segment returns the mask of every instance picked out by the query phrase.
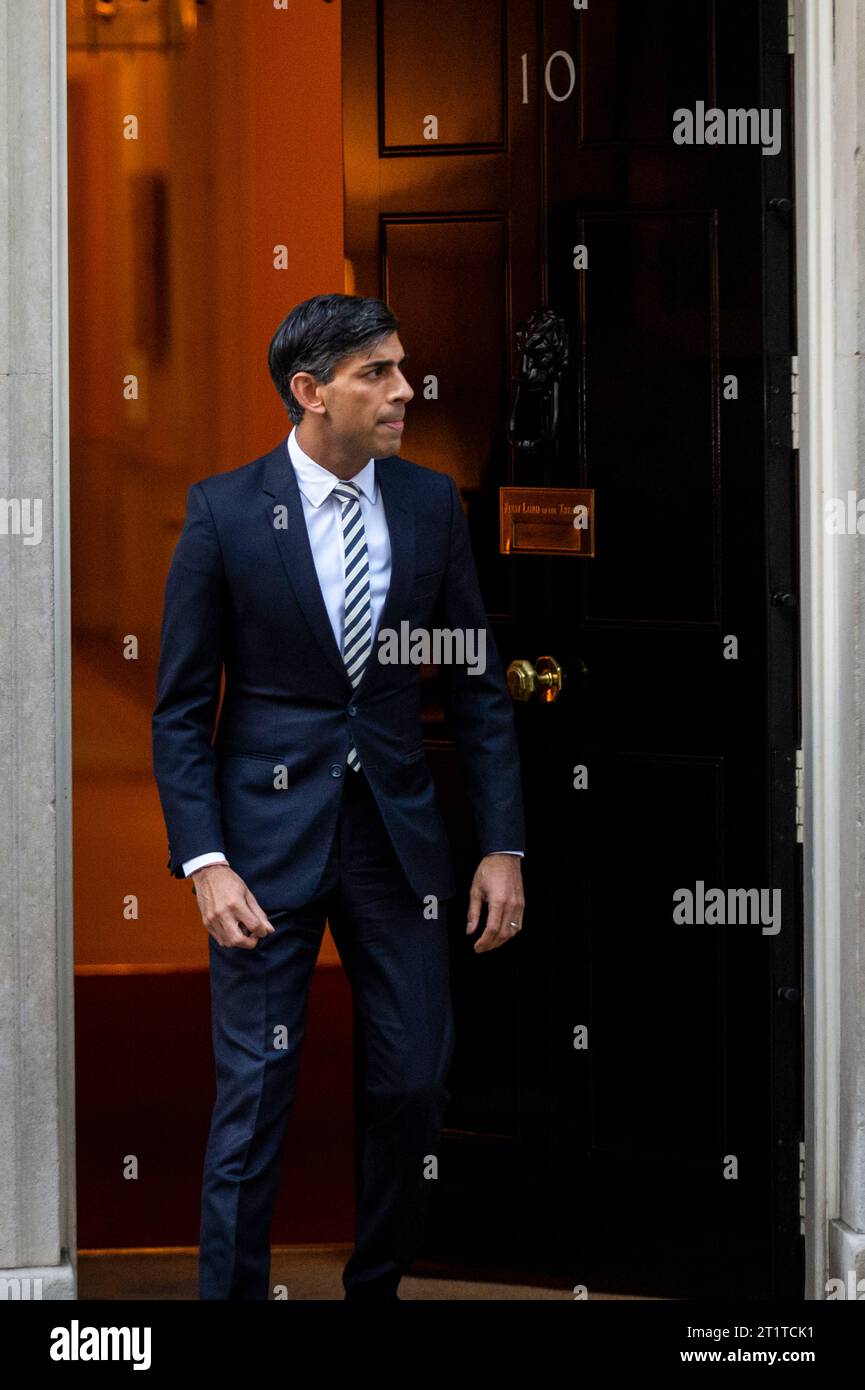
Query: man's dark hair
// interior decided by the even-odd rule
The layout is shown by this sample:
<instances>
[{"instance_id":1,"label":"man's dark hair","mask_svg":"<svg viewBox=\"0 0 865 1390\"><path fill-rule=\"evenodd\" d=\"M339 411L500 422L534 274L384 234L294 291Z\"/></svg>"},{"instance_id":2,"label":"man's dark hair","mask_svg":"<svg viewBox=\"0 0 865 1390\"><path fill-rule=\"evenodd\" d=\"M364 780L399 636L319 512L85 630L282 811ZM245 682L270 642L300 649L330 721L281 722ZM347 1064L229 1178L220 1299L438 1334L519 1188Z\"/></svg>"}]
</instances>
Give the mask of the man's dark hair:
<instances>
[{"instance_id":1,"label":"man's dark hair","mask_svg":"<svg viewBox=\"0 0 865 1390\"><path fill-rule=\"evenodd\" d=\"M305 411L291 391L290 382L294 374L300 371L307 372L324 384L331 380L337 362L377 343L398 329L398 321L388 305L379 299L342 294L316 295L295 306L278 327L270 343L268 361L272 379L293 423L298 425Z\"/></svg>"}]
</instances>

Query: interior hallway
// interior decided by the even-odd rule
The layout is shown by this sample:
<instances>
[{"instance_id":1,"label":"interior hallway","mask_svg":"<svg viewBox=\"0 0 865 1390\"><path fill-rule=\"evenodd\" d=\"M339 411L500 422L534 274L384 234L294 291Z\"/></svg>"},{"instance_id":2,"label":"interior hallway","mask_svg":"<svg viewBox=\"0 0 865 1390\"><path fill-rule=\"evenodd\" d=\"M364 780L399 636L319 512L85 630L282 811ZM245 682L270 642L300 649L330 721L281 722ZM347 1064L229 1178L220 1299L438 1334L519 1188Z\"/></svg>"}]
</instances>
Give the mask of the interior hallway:
<instances>
[{"instance_id":1,"label":"interior hallway","mask_svg":"<svg viewBox=\"0 0 865 1390\"><path fill-rule=\"evenodd\" d=\"M85 1301L106 1299L177 1300L197 1300L197 1249L188 1248L154 1252L139 1251L81 1252L79 1256L79 1299ZM496 1271L497 1277L470 1277L471 1272L439 1269L432 1265L418 1263L419 1274L404 1277L400 1287L400 1299L414 1301L573 1301L573 1289L551 1281L532 1283L510 1281L505 1271ZM338 1301L342 1299L341 1273L352 1247L348 1245L274 1247L271 1271L271 1286L285 1285L289 1301ZM632 1301L642 1296L589 1291L590 1301Z\"/></svg>"}]
</instances>

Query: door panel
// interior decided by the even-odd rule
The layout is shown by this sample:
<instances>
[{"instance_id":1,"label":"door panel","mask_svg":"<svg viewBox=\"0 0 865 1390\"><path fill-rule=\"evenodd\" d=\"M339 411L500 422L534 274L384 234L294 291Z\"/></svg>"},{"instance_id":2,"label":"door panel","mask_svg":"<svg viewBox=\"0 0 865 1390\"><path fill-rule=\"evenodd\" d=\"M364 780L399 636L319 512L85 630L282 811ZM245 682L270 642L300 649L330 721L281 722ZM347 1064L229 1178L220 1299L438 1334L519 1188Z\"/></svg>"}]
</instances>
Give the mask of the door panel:
<instances>
[{"instance_id":1,"label":"door panel","mask_svg":"<svg viewBox=\"0 0 865 1390\"><path fill-rule=\"evenodd\" d=\"M430 150L432 142L424 132L428 116L434 116L439 124L434 147L437 152L449 147L458 152L471 148L503 149L506 115L504 48L505 6L500 3L468 6L461 0L437 0L433 23L426 0L383 0L379 27L381 144L382 152L401 151L419 153ZM465 81L465 69L454 63L455 55L472 53L471 81Z\"/></svg>"},{"instance_id":2,"label":"door panel","mask_svg":"<svg viewBox=\"0 0 865 1390\"><path fill-rule=\"evenodd\" d=\"M508 384L507 230L501 214L479 217L383 218L384 293L389 302L398 303L412 329L410 360L421 368L412 413L413 447L426 458L446 459L465 489L475 491L484 479L501 430L501 402ZM485 369L481 375L465 372L465 362L483 362ZM472 287L473 313L465 316L465 286Z\"/></svg>"}]
</instances>

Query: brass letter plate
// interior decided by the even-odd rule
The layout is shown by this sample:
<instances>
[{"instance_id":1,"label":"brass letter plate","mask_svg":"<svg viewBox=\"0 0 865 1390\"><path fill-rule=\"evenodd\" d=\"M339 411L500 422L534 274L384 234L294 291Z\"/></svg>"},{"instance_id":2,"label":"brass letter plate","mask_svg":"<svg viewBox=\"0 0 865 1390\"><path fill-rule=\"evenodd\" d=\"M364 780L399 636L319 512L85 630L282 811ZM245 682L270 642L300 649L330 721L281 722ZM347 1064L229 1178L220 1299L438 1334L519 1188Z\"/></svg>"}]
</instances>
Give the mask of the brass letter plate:
<instances>
[{"instance_id":1,"label":"brass letter plate","mask_svg":"<svg viewBox=\"0 0 865 1390\"><path fill-rule=\"evenodd\" d=\"M500 489L500 554L554 554L593 557L595 553L595 521L594 488L505 487Z\"/></svg>"}]
</instances>

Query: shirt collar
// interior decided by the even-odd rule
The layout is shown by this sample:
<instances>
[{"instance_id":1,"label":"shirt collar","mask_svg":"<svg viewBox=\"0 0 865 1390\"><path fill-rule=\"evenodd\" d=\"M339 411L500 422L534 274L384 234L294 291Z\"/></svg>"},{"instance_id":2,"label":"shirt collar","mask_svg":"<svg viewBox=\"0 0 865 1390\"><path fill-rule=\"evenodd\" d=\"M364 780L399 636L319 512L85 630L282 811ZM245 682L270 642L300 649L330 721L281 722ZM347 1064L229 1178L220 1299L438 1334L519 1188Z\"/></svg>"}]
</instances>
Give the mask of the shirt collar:
<instances>
[{"instance_id":1,"label":"shirt collar","mask_svg":"<svg viewBox=\"0 0 865 1390\"><path fill-rule=\"evenodd\" d=\"M288 436L288 453L296 474L300 490L314 506L318 507L332 492L334 487L340 480L333 473L316 462L301 448L296 436L297 432L295 427ZM350 479L374 504L376 499L375 458L370 458L365 466Z\"/></svg>"}]
</instances>

